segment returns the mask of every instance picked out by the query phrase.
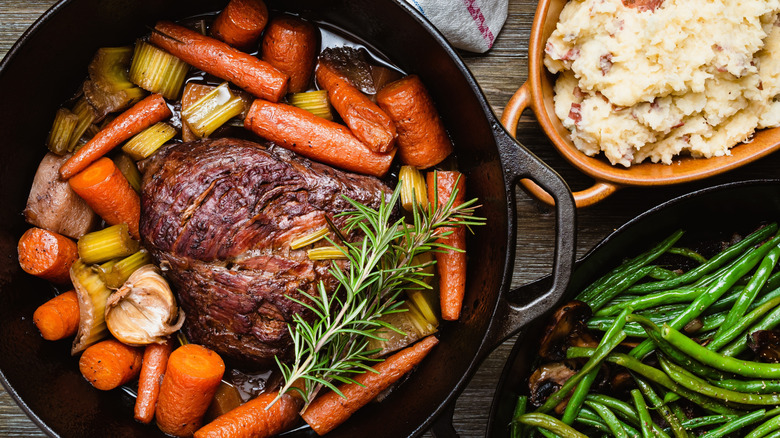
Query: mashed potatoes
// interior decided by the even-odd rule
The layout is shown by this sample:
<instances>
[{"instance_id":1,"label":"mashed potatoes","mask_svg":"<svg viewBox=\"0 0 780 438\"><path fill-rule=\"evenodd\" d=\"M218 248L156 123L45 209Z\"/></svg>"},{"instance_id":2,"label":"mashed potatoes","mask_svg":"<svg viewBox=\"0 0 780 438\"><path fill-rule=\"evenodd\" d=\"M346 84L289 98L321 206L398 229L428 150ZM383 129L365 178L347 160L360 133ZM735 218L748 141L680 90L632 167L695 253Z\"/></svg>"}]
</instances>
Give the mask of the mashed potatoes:
<instances>
[{"instance_id":1,"label":"mashed potatoes","mask_svg":"<svg viewBox=\"0 0 780 438\"><path fill-rule=\"evenodd\" d=\"M626 166L646 160L670 164L673 156L684 153L697 157L725 156L736 143L749 141L755 129L780 126L780 21L780 0L662 0L657 8L628 8L622 0L571 0L562 11L557 28L547 42L545 64L550 71L559 74L555 87L555 110L565 127L571 131L574 144L590 157L603 151L611 163Z\"/></svg>"}]
</instances>

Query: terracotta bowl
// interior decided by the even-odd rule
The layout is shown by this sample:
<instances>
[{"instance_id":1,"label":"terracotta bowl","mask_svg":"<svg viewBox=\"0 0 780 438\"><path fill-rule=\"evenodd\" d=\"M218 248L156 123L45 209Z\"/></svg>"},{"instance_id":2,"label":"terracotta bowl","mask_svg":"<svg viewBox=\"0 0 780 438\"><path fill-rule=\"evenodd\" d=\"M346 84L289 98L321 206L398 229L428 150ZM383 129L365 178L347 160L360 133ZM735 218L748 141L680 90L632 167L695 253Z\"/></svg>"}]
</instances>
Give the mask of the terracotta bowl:
<instances>
[{"instance_id":1,"label":"terracotta bowl","mask_svg":"<svg viewBox=\"0 0 780 438\"><path fill-rule=\"evenodd\" d=\"M521 114L528 107L532 108L542 128L562 156L578 169L595 180L594 186L574 193L577 208L595 204L624 186L653 186L685 183L719 174L731 170L767 155L780 148L780 128L767 129L757 132L750 143L737 145L731 149L731 155L706 159L686 157L677 157L671 165L648 163L637 164L627 168L612 165L602 157L589 157L576 148L570 138L570 133L563 125L555 113L553 100L555 77L546 70L543 63L546 41L555 29L561 11L568 0L539 0L532 28L529 47L529 77L508 103L502 116L502 122L508 131L514 135ZM544 190L530 180L523 180L522 183L531 194L551 205L555 202Z\"/></svg>"}]
</instances>

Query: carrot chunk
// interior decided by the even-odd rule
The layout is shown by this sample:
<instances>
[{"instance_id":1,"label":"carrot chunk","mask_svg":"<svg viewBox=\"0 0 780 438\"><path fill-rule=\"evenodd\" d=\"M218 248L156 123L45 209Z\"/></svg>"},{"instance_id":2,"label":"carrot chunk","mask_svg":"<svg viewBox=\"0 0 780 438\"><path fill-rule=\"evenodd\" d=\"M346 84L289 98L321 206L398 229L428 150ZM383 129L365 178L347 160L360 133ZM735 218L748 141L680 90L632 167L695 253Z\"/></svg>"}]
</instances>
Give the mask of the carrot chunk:
<instances>
[{"instance_id":1,"label":"carrot chunk","mask_svg":"<svg viewBox=\"0 0 780 438\"><path fill-rule=\"evenodd\" d=\"M23 270L28 273L62 285L70 281L70 268L78 257L77 244L68 238L57 233L39 228L31 228L24 233L18 243L18 254L19 262Z\"/></svg>"},{"instance_id":2,"label":"carrot chunk","mask_svg":"<svg viewBox=\"0 0 780 438\"><path fill-rule=\"evenodd\" d=\"M231 0L216 18L211 28L211 32L214 37L240 50L249 51L260 36L268 21L268 8L262 0Z\"/></svg>"},{"instance_id":3,"label":"carrot chunk","mask_svg":"<svg viewBox=\"0 0 780 438\"><path fill-rule=\"evenodd\" d=\"M110 225L114 225L124 223L128 224L130 235L139 240L140 205L140 198L130 185L128 181L114 163L108 157L103 157L92 164L84 170L68 180L71 187L90 207Z\"/></svg>"},{"instance_id":4,"label":"carrot chunk","mask_svg":"<svg viewBox=\"0 0 780 438\"><path fill-rule=\"evenodd\" d=\"M139 377L137 397L134 409L134 418L138 421L145 424L149 424L153 419L162 380L168 361L170 355L173 348L170 339L162 344L153 343L145 347L143 355L143 360Z\"/></svg>"},{"instance_id":5,"label":"carrot chunk","mask_svg":"<svg viewBox=\"0 0 780 438\"><path fill-rule=\"evenodd\" d=\"M288 92L295 93L305 91L309 86L314 67L317 50L317 41L318 31L312 24L296 17L288 16L280 16L272 20L265 33L262 45L262 59L286 74L290 76L289 88Z\"/></svg>"},{"instance_id":6,"label":"carrot chunk","mask_svg":"<svg viewBox=\"0 0 780 438\"><path fill-rule=\"evenodd\" d=\"M319 397L312 402L302 416L317 434L324 435L345 421L355 412L373 399L381 392L389 387L420 362L439 341L435 336L429 336L412 346L398 352L373 367L376 373L370 371L356 376L354 380L360 384L345 384L337 387L345 397L340 396L334 392L327 393Z\"/></svg>"},{"instance_id":7,"label":"carrot chunk","mask_svg":"<svg viewBox=\"0 0 780 438\"><path fill-rule=\"evenodd\" d=\"M395 123L398 135L397 143L399 155L402 163L414 166L421 169L436 165L446 158L452 151L452 144L432 100L420 79L413 74L389 84L380 90L376 97L378 105L386 112Z\"/></svg>"},{"instance_id":8,"label":"carrot chunk","mask_svg":"<svg viewBox=\"0 0 780 438\"><path fill-rule=\"evenodd\" d=\"M158 122L170 117L172 114L163 97L158 94L153 94L140 101L113 120L110 124L100 131L60 167L60 174L63 179L68 179L80 172L123 142Z\"/></svg>"},{"instance_id":9,"label":"carrot chunk","mask_svg":"<svg viewBox=\"0 0 780 438\"><path fill-rule=\"evenodd\" d=\"M44 339L52 341L61 339L75 335L78 329L80 317L78 299L76 291L72 290L61 294L51 299L36 309L33 315L33 321Z\"/></svg>"},{"instance_id":10,"label":"carrot chunk","mask_svg":"<svg viewBox=\"0 0 780 438\"><path fill-rule=\"evenodd\" d=\"M388 172L395 153L381 154L374 152L354 137L347 127L324 119L302 109L284 104L277 104L258 99L252 105L244 123L246 128L266 139L309 158L349 171L381 177Z\"/></svg>"},{"instance_id":11,"label":"carrot chunk","mask_svg":"<svg viewBox=\"0 0 780 438\"><path fill-rule=\"evenodd\" d=\"M83 376L96 388L102 390L109 390L114 389L130 381L138 376L141 368L142 358L141 349L128 346L116 340L110 339L95 344L89 347L83 352L79 362L79 368Z\"/></svg>"},{"instance_id":12,"label":"carrot chunk","mask_svg":"<svg viewBox=\"0 0 780 438\"><path fill-rule=\"evenodd\" d=\"M156 24L155 31L151 34L150 41L154 44L195 67L213 75L231 82L258 97L277 102L287 93L289 77L269 64L253 56L233 48L218 40L169 22L161 21Z\"/></svg>"},{"instance_id":13,"label":"carrot chunk","mask_svg":"<svg viewBox=\"0 0 780 438\"><path fill-rule=\"evenodd\" d=\"M242 405L217 418L194 433L195 438L260 438L274 436L285 431L295 424L300 406L300 399L284 393L269 409L268 405L276 398L277 393L264 393Z\"/></svg>"},{"instance_id":14,"label":"carrot chunk","mask_svg":"<svg viewBox=\"0 0 780 438\"><path fill-rule=\"evenodd\" d=\"M437 271L440 278L439 284L442 318L446 320L455 320L459 318L465 292L466 274L466 234L463 226L441 228L438 233L452 232L451 234L440 238L439 242L462 251L447 250L435 253ZM459 172L451 172L437 171L427 173L428 195L435 209L438 205L447 203L457 188L457 194L452 206L458 206L464 202L465 194L465 177Z\"/></svg>"},{"instance_id":15,"label":"carrot chunk","mask_svg":"<svg viewBox=\"0 0 780 438\"><path fill-rule=\"evenodd\" d=\"M204 347L194 344L187 344L177 349L170 355L161 386L155 413L157 425L166 434L178 437L191 436L201 425L202 419L208 408L220 383L225 370L225 364L218 354Z\"/></svg>"}]
</instances>

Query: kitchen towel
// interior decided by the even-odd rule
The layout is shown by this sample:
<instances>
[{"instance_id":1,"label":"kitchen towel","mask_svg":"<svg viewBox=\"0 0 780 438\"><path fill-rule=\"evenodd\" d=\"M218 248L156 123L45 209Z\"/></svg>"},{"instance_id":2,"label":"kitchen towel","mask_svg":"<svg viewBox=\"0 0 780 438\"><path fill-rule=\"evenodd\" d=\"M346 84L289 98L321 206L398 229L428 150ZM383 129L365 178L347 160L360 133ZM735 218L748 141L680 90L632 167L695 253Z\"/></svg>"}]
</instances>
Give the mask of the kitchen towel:
<instances>
[{"instance_id":1,"label":"kitchen towel","mask_svg":"<svg viewBox=\"0 0 780 438\"><path fill-rule=\"evenodd\" d=\"M432 24L438 28L453 46L462 49L475 52L483 53L491 48L507 17L508 0L405 0L413 7L423 14Z\"/></svg>"}]
</instances>

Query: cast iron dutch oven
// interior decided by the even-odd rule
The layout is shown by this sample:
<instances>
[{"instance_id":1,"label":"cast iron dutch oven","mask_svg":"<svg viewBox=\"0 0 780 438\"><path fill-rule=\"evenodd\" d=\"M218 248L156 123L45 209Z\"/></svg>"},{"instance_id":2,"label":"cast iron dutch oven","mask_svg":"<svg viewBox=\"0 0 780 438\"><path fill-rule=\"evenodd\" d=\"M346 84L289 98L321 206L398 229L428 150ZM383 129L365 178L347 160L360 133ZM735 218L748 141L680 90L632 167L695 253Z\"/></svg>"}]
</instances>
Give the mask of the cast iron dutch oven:
<instances>
[{"instance_id":1,"label":"cast iron dutch oven","mask_svg":"<svg viewBox=\"0 0 780 438\"><path fill-rule=\"evenodd\" d=\"M332 1L269 1L269 8L299 13L312 19L330 23L361 39L402 69L418 74L429 88L456 145L460 171L466 173L470 197L478 197L483 207L478 212L488 220L467 243L470 261L464 312L459 322L442 325L440 344L411 377L385 401L367 406L334 432L333 436L355 436L396 437L418 435L431 426L437 416L456 398L485 356L505 338L553 304L566 287L573 262L575 221L574 204L566 184L551 170L508 136L492 113L473 77L438 32L423 18L403 2L385 1L342 0ZM53 343L42 341L30 319L36 307L53 294L49 285L22 272L17 264L16 243L27 226L21 215L34 172L44 152L44 141L56 108L69 97L85 77L87 64L98 47L130 44L159 19L176 19L221 9L227 0L69 0L55 5L21 38L0 67L0 130L3 134L0 165L0 253L4 255L0 275L0 361L3 384L35 422L53 436L161 436L155 426L144 426L132 421L132 398L121 391L103 392L94 389L81 377L67 341ZM515 236L515 185L520 177L534 179L557 198L555 281L545 290L525 295L521 304L506 301L514 258Z\"/></svg>"},{"instance_id":2,"label":"cast iron dutch oven","mask_svg":"<svg viewBox=\"0 0 780 438\"><path fill-rule=\"evenodd\" d=\"M665 238L678 229L686 230L680 244L728 238L733 232L748 233L762 223L778 221L780 217L780 180L752 180L725 184L692 192L664 203L638 216L621 227L607 237L578 262L566 292L553 309L571 299L581 290L627 258L635 256ZM502 437L509 435L509 425L517 398L521 393L527 393L528 378L539 348L539 341L551 311L524 328L507 361L493 399L487 436ZM537 286L545 284L550 279L542 279ZM535 287L533 283L525 287Z\"/></svg>"}]
</instances>

